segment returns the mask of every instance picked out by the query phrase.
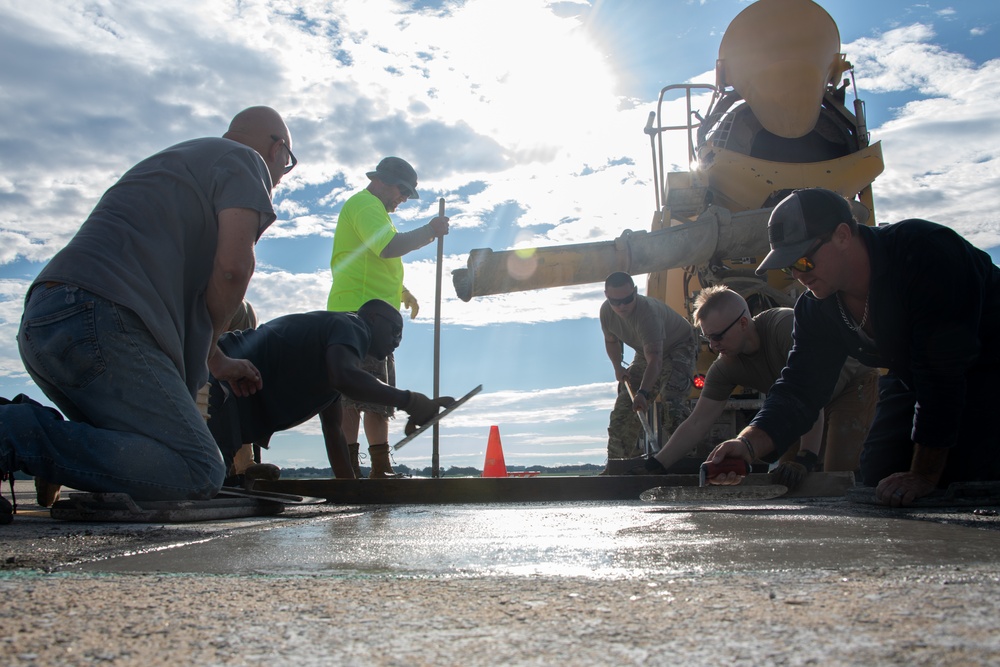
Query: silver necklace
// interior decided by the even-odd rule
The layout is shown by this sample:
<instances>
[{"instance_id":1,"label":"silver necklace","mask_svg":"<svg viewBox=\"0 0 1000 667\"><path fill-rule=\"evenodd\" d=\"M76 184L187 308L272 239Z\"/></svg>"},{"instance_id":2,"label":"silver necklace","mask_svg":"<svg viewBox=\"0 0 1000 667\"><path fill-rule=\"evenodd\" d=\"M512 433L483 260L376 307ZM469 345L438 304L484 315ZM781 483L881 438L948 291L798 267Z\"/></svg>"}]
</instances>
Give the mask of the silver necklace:
<instances>
[{"instance_id":1,"label":"silver necklace","mask_svg":"<svg viewBox=\"0 0 1000 667\"><path fill-rule=\"evenodd\" d=\"M838 291L836 295L840 313L844 322L852 331L857 332L861 331L867 322L869 311L869 294L866 294L863 316L859 324L855 326L847 315Z\"/></svg>"}]
</instances>

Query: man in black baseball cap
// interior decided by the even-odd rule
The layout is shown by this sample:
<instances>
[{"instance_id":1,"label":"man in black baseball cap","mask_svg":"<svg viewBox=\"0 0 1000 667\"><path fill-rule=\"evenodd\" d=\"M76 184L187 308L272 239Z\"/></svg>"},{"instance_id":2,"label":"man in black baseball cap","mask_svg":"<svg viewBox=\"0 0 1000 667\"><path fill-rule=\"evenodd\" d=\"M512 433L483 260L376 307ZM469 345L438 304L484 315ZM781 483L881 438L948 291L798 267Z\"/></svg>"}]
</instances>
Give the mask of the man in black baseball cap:
<instances>
[{"instance_id":1,"label":"man in black baseball cap","mask_svg":"<svg viewBox=\"0 0 1000 667\"><path fill-rule=\"evenodd\" d=\"M830 235L839 224L855 225L852 209L844 197L825 188L800 189L779 203L769 219L768 233L771 250L756 271L757 275L764 275L767 270L791 267L797 260L808 255L810 250L818 241Z\"/></svg>"},{"instance_id":2,"label":"man in black baseball cap","mask_svg":"<svg viewBox=\"0 0 1000 667\"><path fill-rule=\"evenodd\" d=\"M813 425L819 410L829 398L847 356L871 367L889 369L880 380L878 408L858 463L862 483L875 488L876 501L895 507L909 504L955 481L1000 480L1000 433L984 415L991 414L1000 396L1000 347L994 343L1000 327L1000 272L989 256L948 227L916 218L876 228L856 223L849 201L830 190L813 188L794 191L774 208L768 225L771 250L758 270L783 269L807 288L794 307L793 345L779 380L772 386L761 410L737 438L719 444L708 458L718 464L728 457L773 459ZM738 483L735 473L717 476L714 483Z\"/></svg>"}]
</instances>

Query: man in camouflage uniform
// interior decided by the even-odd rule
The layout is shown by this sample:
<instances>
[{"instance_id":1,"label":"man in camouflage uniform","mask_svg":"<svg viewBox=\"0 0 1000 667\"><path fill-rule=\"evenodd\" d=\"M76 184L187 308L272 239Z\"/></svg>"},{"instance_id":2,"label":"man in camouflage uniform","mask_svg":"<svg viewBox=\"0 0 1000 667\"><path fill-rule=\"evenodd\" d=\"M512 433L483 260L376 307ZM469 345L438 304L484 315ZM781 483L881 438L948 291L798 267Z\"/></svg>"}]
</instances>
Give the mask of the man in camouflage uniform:
<instances>
[{"instance_id":1,"label":"man in camouflage uniform","mask_svg":"<svg viewBox=\"0 0 1000 667\"><path fill-rule=\"evenodd\" d=\"M685 403L691 389L699 346L698 334L692 325L683 317L658 300L640 295L630 275L616 271L606 278L605 289L606 300L600 309L600 320L608 356L612 363L619 386L618 396L610 417L608 449L608 459L636 457L643 454L640 442L643 427L634 413L645 414L649 406L659 397L661 433L668 436L690 413ZM634 361L627 367L623 365L625 344L635 350ZM623 380L627 380L635 395L631 398Z\"/></svg>"}]
</instances>

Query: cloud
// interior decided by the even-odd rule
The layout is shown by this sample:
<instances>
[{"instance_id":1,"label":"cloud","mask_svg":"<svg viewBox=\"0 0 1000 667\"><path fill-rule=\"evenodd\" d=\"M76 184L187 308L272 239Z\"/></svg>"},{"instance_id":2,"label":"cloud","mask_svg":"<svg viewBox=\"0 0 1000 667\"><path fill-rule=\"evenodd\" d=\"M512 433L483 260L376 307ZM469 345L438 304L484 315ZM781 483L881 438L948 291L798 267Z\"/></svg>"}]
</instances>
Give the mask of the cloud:
<instances>
[{"instance_id":1,"label":"cloud","mask_svg":"<svg viewBox=\"0 0 1000 667\"><path fill-rule=\"evenodd\" d=\"M652 102L615 99L613 75L576 18L561 16L530 0L492 0L413 11L407 2L302 2L293 13L279 4L166 1L153 6L67 5L43 0L27 8L7 7L0 31L0 54L30 65L0 73L0 92L12 122L0 134L0 149L22 169L0 181L1 232L7 235L0 264L22 257L43 261L66 242L108 185L132 163L155 150L191 136L221 134L235 109L264 100L287 116L301 163L279 191L282 218L270 233L275 238L330 236L342 197L367 183L364 174L382 154L403 154L418 164L423 188L452 197L457 226L484 228L483 248L509 239L489 235L491 218L505 202L518 202L516 245L552 245L615 237L623 228L646 228L654 206L647 138L640 131ZM997 74L995 60L980 67L933 44L933 26L918 23L843 45L856 67L861 89L881 94L915 89L925 98L903 106L894 120L872 118L873 132L885 141L890 166L876 191L885 212L928 202L940 218L954 205L962 222L970 215L966 194L990 185L995 162L990 142L973 141L997 130L987 107ZM954 156L940 169L914 164L917 148L932 138L944 144L982 148L928 153ZM955 190L937 205L919 190ZM993 241L986 222L972 232L985 243ZM475 181L483 186L468 197L454 194ZM510 49L510 34L519 34L517 49ZM505 58L484 58L481 54L501 52Z\"/></svg>"},{"instance_id":2,"label":"cloud","mask_svg":"<svg viewBox=\"0 0 1000 667\"><path fill-rule=\"evenodd\" d=\"M251 281L246 296L256 311L260 322L265 322L280 316L296 312L306 312L321 309L326 305L330 287L330 271L309 273L292 273L284 271L271 271L257 269Z\"/></svg>"},{"instance_id":3,"label":"cloud","mask_svg":"<svg viewBox=\"0 0 1000 667\"><path fill-rule=\"evenodd\" d=\"M1000 142L1000 121L996 116L993 91L1000 85L1000 60L989 60L981 65L933 44L934 32L930 25L917 24L884 33L877 38L865 38L843 46L857 69L860 90L886 94L910 89L919 96L895 110L894 116L881 123L871 118L873 140L882 140L887 170L874 184L877 220L884 223L910 217L926 218L953 227L978 246L985 248L1000 245Z\"/></svg>"},{"instance_id":4,"label":"cloud","mask_svg":"<svg viewBox=\"0 0 1000 667\"><path fill-rule=\"evenodd\" d=\"M131 164L163 147L194 136L220 136L236 109L263 102L278 108L289 122L300 164L281 187L284 218L272 232L276 238L330 233L339 200L295 198L318 186L348 193L368 183L363 174L384 154L408 155L419 167L422 188L445 194L478 179L489 185L464 214L476 216L511 198L538 198L525 220L553 224L576 215L582 188L594 193L597 183L573 185L571 173L621 155L625 131L641 145L641 118L630 120L627 129L616 107L611 74L575 19L557 17L543 5L527 0L492 0L414 12L407 2L303 2L291 13L279 4L167 1L150 5L74 5L42 0L28 8L6 7L0 27L0 56L27 65L0 72L0 93L10 120L0 132L0 147L19 170L0 181L1 230L22 235L0 259L47 259L70 238L103 192ZM564 202L560 211L549 211L545 201ZM570 98L578 110L567 114L563 103ZM510 34L518 34L518 49L510 49ZM534 178L536 187L526 191L521 184ZM505 58L481 57L502 50Z\"/></svg>"},{"instance_id":5,"label":"cloud","mask_svg":"<svg viewBox=\"0 0 1000 667\"><path fill-rule=\"evenodd\" d=\"M0 279L0 341L4 341L0 346L0 377L25 378L26 374L17 348L16 337L21 317L25 295L31 281Z\"/></svg>"},{"instance_id":6,"label":"cloud","mask_svg":"<svg viewBox=\"0 0 1000 667\"><path fill-rule=\"evenodd\" d=\"M279 219L266 229L267 239L273 239L307 237L312 236L333 238L336 222L330 216L318 215L295 215L291 217L282 219L282 213L279 208L278 213ZM286 210L293 210L298 207L286 206Z\"/></svg>"}]
</instances>

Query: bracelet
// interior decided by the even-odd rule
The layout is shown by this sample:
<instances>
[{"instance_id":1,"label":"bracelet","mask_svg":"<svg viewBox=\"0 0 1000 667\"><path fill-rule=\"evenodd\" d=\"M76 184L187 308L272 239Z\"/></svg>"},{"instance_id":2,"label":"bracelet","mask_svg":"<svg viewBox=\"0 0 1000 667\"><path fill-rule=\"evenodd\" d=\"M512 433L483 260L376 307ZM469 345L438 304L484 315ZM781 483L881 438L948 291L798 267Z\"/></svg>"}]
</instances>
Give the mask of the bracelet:
<instances>
[{"instance_id":1,"label":"bracelet","mask_svg":"<svg viewBox=\"0 0 1000 667\"><path fill-rule=\"evenodd\" d=\"M752 460L756 460L756 457L753 445L750 441L746 436L741 434L736 437L736 439L744 444L747 448Z\"/></svg>"}]
</instances>

